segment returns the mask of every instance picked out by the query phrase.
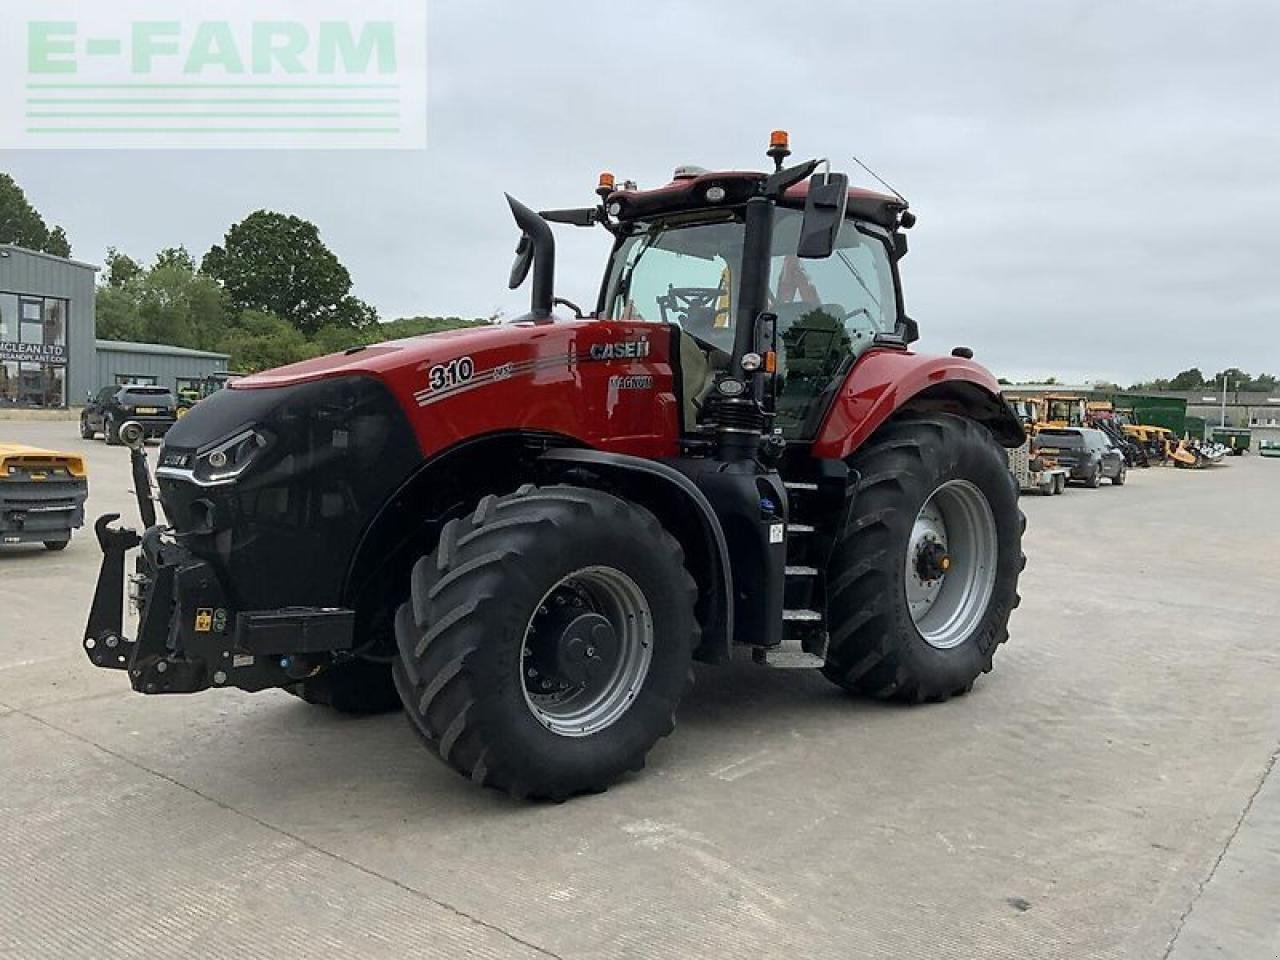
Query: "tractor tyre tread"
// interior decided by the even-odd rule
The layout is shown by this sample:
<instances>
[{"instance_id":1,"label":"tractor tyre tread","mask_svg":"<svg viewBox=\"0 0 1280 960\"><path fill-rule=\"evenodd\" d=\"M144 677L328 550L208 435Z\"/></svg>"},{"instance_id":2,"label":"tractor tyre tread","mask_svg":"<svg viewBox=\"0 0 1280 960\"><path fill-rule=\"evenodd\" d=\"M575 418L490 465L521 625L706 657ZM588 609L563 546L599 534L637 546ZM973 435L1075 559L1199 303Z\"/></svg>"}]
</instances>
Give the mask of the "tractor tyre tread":
<instances>
[{"instance_id":1,"label":"tractor tyre tread","mask_svg":"<svg viewBox=\"0 0 1280 960\"><path fill-rule=\"evenodd\" d=\"M699 640L694 609L697 591L678 543L647 509L587 487L526 485L510 495L484 497L470 514L447 522L434 551L417 562L411 577L411 597L395 617L397 650L395 684L415 732L436 757L476 784L502 790L517 798L563 800L576 794L601 792L626 772L642 768L649 748L674 728L676 707L692 682L692 654ZM590 536L614 548L599 561L615 563L636 580L649 598L656 629L653 655L644 684L630 708L610 726L586 737L564 737L544 727L526 704L520 658L525 623L542 596L560 578L574 571L553 569L556 563L581 564L559 556Z\"/></svg>"},{"instance_id":2,"label":"tractor tyre tread","mask_svg":"<svg viewBox=\"0 0 1280 960\"><path fill-rule=\"evenodd\" d=\"M869 697L918 703L943 701L969 692L977 675L990 671L994 653L1008 638L1007 620L1019 601L1017 579L1026 561L1020 545L1026 521L1017 505L1018 485L1007 467L1006 456L989 431L972 420L946 413L892 420L873 441L850 457L849 466L859 474L849 521L837 536L828 569L830 637L824 676L848 691ZM996 518L999 553L995 588L979 628L953 650L938 650L927 645L913 625L903 593L905 550L917 512L938 484L948 479L959 461L969 464L976 474L964 478L980 484Z\"/></svg>"}]
</instances>

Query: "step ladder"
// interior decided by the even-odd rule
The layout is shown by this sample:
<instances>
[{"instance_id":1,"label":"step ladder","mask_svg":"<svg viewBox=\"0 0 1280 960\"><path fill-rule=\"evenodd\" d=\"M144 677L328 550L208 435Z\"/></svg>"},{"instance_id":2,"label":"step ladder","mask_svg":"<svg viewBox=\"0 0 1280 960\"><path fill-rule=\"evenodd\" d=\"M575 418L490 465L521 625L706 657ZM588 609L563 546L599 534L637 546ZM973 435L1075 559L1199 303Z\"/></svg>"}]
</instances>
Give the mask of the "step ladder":
<instances>
[{"instance_id":1,"label":"step ladder","mask_svg":"<svg viewBox=\"0 0 1280 960\"><path fill-rule=\"evenodd\" d=\"M777 647L758 647L753 650L753 659L760 664L777 668L818 668L824 665L828 636L826 619L825 584L826 537L821 534L818 526L825 518L819 501L820 487L818 483L804 480L785 480L789 505L786 532L787 559L783 619L783 640Z\"/></svg>"}]
</instances>

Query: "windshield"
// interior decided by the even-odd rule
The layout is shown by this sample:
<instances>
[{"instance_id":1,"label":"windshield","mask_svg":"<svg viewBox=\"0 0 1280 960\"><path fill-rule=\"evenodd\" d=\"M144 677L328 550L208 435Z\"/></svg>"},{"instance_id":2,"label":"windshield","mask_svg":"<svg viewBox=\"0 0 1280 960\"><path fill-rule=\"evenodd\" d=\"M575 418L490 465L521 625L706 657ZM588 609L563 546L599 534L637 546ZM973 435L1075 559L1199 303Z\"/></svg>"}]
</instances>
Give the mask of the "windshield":
<instances>
[{"instance_id":1,"label":"windshield","mask_svg":"<svg viewBox=\"0 0 1280 960\"><path fill-rule=\"evenodd\" d=\"M744 227L739 217L724 215L719 220L677 220L638 224L634 233L623 241L615 257L606 288L605 315L612 319L673 323L727 351L732 348ZM782 207L776 211L769 288L770 309L779 314L780 327L784 329L806 313L821 307L837 319L851 338L859 339L895 328L899 318L892 273L885 245L879 238L865 234L849 220L841 227L835 253L827 259L801 260L796 254L803 212Z\"/></svg>"},{"instance_id":2,"label":"windshield","mask_svg":"<svg viewBox=\"0 0 1280 960\"><path fill-rule=\"evenodd\" d=\"M810 432L815 424L807 424L824 392L882 332L892 332L899 323L899 310L892 266L885 241L849 220L841 226L833 255L824 259L801 259L796 255L803 216L802 210L776 209L768 289L768 309L778 315L779 388L778 423L790 437ZM711 218L704 215L638 224L616 251L605 291L604 315L610 319L674 324L697 341L714 367L724 367L733 348L744 230L740 215L727 211Z\"/></svg>"}]
</instances>

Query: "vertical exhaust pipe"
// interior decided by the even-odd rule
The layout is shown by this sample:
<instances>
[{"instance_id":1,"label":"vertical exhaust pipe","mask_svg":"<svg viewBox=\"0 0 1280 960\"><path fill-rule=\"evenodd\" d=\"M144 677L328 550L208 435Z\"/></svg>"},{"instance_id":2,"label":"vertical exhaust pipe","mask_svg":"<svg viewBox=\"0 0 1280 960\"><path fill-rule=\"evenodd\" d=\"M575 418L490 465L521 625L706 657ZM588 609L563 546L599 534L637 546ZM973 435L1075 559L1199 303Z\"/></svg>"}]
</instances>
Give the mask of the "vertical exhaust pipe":
<instances>
[{"instance_id":1,"label":"vertical exhaust pipe","mask_svg":"<svg viewBox=\"0 0 1280 960\"><path fill-rule=\"evenodd\" d=\"M522 237L516 265L512 272L511 289L518 287L529 270L528 257L532 259L531 315L535 319L551 318L554 293L555 243L548 221L507 193L506 197L515 220L522 232Z\"/></svg>"}]
</instances>

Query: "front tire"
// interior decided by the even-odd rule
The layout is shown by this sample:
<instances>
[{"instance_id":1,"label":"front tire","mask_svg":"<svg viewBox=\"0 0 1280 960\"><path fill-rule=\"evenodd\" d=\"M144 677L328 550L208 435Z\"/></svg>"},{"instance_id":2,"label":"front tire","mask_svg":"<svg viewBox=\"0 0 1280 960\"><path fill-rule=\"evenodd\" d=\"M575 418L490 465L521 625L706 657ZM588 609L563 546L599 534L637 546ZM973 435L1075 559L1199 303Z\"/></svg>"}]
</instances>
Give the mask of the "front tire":
<instances>
[{"instance_id":1,"label":"front tire","mask_svg":"<svg viewBox=\"0 0 1280 960\"><path fill-rule=\"evenodd\" d=\"M80 435L83 440L94 440L96 433L89 424L87 418L82 415L80 419Z\"/></svg>"},{"instance_id":2,"label":"front tire","mask_svg":"<svg viewBox=\"0 0 1280 960\"><path fill-rule=\"evenodd\" d=\"M1018 602L1017 583L1023 564L1021 537L1025 522L1017 505L1017 490L1004 454L988 430L970 420L946 414L894 421L849 461L860 476L848 522L836 541L828 573L831 632L824 675L846 690L879 699L938 701L969 691L978 675L991 669L996 648L1008 638L1007 622Z\"/></svg>"},{"instance_id":3,"label":"front tire","mask_svg":"<svg viewBox=\"0 0 1280 960\"><path fill-rule=\"evenodd\" d=\"M1100 465L1096 465L1085 483L1088 488L1093 489L1100 487L1102 478L1102 469Z\"/></svg>"},{"instance_id":4,"label":"front tire","mask_svg":"<svg viewBox=\"0 0 1280 960\"><path fill-rule=\"evenodd\" d=\"M1112 478L1112 484L1116 486L1120 486L1124 484L1126 480L1127 469L1122 465L1116 476Z\"/></svg>"},{"instance_id":5,"label":"front tire","mask_svg":"<svg viewBox=\"0 0 1280 960\"><path fill-rule=\"evenodd\" d=\"M452 520L443 528L437 550L417 563L411 579L411 599L397 614L395 680L410 720L434 754L473 782L502 789L514 795L561 800L578 793L602 791L629 770L639 770L650 747L674 728L676 708L692 680L691 658L699 633L694 611L697 591L677 542L649 511L597 490L568 486L526 487L506 497L485 496L471 516Z\"/></svg>"}]
</instances>

